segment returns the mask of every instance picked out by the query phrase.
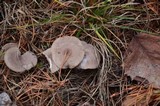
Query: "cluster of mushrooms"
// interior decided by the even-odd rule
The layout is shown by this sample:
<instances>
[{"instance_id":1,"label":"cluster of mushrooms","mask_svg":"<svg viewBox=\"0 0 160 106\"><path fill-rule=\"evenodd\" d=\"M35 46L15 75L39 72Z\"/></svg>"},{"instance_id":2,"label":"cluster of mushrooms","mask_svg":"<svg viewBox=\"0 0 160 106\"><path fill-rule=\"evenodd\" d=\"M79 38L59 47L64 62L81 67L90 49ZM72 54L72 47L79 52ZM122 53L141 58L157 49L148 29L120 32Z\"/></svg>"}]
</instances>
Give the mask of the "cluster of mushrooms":
<instances>
[{"instance_id":1,"label":"cluster of mushrooms","mask_svg":"<svg viewBox=\"0 0 160 106\"><path fill-rule=\"evenodd\" d=\"M52 73L53 73L59 70L60 69L64 69L69 68L71 69L77 67L75 68L82 69L93 69L97 68L100 62L100 55L98 51L97 51L95 47L90 44L85 43L87 42L81 41L77 38L72 36L63 36L65 37L61 37L55 40L51 47L42 53L46 56L46 57L49 62L50 65L50 69Z\"/></svg>"},{"instance_id":2,"label":"cluster of mushrooms","mask_svg":"<svg viewBox=\"0 0 160 106\"><path fill-rule=\"evenodd\" d=\"M47 59L49 63L51 72L53 73L59 70L60 69L64 69L68 68L73 69L73 68L84 69L94 69L98 67L100 62L100 55L96 48L92 45L78 39L78 38L71 36L64 36L55 40L50 48L44 51L43 53ZM25 70L29 70L37 64L37 57L33 52L29 51L21 55L21 53L16 43L8 43L2 47L3 52L4 50L4 55L3 57L4 61L8 67L10 69L16 72L24 72Z\"/></svg>"}]
</instances>

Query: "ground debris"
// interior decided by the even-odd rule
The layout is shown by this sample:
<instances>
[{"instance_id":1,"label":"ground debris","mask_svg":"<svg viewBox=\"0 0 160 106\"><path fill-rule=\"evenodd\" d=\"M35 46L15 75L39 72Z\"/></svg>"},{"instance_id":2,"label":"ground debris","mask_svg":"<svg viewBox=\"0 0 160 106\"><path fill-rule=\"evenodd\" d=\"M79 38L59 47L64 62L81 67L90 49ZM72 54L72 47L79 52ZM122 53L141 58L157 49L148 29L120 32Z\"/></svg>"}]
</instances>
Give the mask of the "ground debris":
<instances>
[{"instance_id":1,"label":"ground debris","mask_svg":"<svg viewBox=\"0 0 160 106\"><path fill-rule=\"evenodd\" d=\"M0 106L12 106L12 102L9 96L6 92L2 92L0 95ZM14 106L15 106L15 105L14 104Z\"/></svg>"}]
</instances>

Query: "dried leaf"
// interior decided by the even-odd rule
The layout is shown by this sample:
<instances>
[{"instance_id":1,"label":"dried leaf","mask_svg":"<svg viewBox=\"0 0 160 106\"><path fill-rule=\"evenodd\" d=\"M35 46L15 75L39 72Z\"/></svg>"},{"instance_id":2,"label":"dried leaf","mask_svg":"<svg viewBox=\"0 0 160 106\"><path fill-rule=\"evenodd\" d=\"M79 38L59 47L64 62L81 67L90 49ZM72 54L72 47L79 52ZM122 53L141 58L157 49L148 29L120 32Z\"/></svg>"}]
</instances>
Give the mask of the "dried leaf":
<instances>
[{"instance_id":1,"label":"dried leaf","mask_svg":"<svg viewBox=\"0 0 160 106\"><path fill-rule=\"evenodd\" d=\"M124 59L124 64L125 74L129 75L132 79L135 79L137 77L141 77L146 79L150 82L149 83L153 84L154 87L160 87L160 52L160 37L158 36L149 35L149 34L140 33L140 34L134 37L130 43L127 50L128 54L125 60Z\"/></svg>"}]
</instances>

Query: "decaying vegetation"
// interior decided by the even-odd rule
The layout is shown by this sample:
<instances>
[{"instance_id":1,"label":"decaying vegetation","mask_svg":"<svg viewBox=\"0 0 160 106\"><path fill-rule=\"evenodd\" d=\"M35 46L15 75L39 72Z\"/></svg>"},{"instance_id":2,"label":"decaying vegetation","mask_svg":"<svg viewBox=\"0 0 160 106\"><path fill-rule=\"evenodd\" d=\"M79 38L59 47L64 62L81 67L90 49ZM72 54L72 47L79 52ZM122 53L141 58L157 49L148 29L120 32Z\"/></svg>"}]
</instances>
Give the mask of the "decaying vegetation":
<instances>
[{"instance_id":1,"label":"decaying vegetation","mask_svg":"<svg viewBox=\"0 0 160 106\"><path fill-rule=\"evenodd\" d=\"M18 43L21 52L32 51L38 56L38 62L36 66L30 70L23 73L17 73L12 71L5 65L4 61L0 61L0 92L6 91L11 97L12 101L15 101L18 106L64 106L66 105L71 106L82 105L85 103L89 103L98 106L115 106L128 104L129 101L133 101L130 105L138 104L136 105L147 104L157 105L160 98L160 94L159 90L146 83L135 81L131 81L131 79L124 74L123 63L125 56L125 51L133 36L134 36L141 32L155 35L160 35L160 4L158 0L146 0L137 2L122 0L71 0L67 1L63 0L5 0L0 2L0 48L7 43ZM48 62L42 52L51 46L55 39L61 36L75 36L82 40L95 46L101 54L102 60L98 69L92 70L66 69L53 74L50 71ZM0 56L4 55L1 51ZM133 97L133 100L129 99Z\"/></svg>"}]
</instances>

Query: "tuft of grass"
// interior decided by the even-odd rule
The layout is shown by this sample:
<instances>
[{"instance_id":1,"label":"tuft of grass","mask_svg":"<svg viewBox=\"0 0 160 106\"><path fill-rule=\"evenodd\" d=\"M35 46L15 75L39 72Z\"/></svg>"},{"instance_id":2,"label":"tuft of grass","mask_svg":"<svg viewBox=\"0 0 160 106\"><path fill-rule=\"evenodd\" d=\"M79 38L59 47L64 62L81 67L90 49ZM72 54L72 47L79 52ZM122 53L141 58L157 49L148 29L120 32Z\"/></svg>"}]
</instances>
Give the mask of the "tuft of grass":
<instances>
[{"instance_id":1,"label":"tuft of grass","mask_svg":"<svg viewBox=\"0 0 160 106\"><path fill-rule=\"evenodd\" d=\"M111 44L106 41L107 40L109 39L104 40L106 39L99 33L98 29L96 29L91 23L90 25L93 30L94 30L97 35L108 47L111 51L112 52L114 53L116 57L120 59L120 57L119 56L113 48Z\"/></svg>"}]
</instances>

